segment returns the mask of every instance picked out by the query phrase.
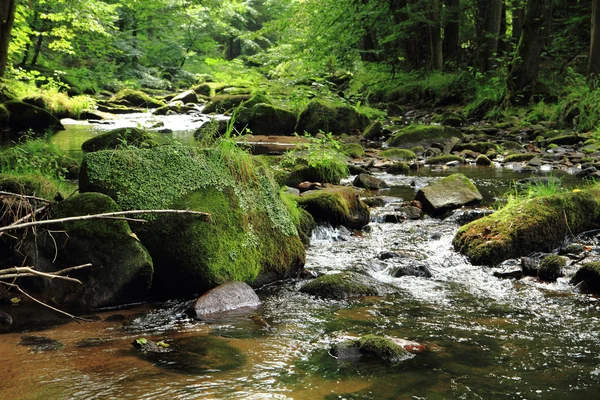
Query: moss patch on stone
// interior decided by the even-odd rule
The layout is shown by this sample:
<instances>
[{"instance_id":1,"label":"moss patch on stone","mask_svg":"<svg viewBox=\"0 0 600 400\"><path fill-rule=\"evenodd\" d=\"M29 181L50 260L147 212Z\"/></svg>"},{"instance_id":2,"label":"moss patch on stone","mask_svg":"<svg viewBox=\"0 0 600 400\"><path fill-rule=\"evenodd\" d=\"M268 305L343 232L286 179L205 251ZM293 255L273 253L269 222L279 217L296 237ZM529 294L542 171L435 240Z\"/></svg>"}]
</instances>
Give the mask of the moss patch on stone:
<instances>
[{"instance_id":1,"label":"moss patch on stone","mask_svg":"<svg viewBox=\"0 0 600 400\"><path fill-rule=\"evenodd\" d=\"M242 103L251 99L252 96L248 95L220 95L212 98L210 102L206 105L202 112L206 114L211 113L224 113L232 110L239 106Z\"/></svg>"},{"instance_id":2,"label":"moss patch on stone","mask_svg":"<svg viewBox=\"0 0 600 400\"><path fill-rule=\"evenodd\" d=\"M362 337L355 342L361 353L392 364L396 364L410 357L409 353L402 347L395 343L390 339L380 336L370 334Z\"/></svg>"},{"instance_id":3,"label":"moss patch on stone","mask_svg":"<svg viewBox=\"0 0 600 400\"><path fill-rule=\"evenodd\" d=\"M499 149L499 145L491 142L472 142L468 143L458 144L455 149L455 150L459 151L468 150L484 154L491 150L497 152Z\"/></svg>"},{"instance_id":4,"label":"moss patch on stone","mask_svg":"<svg viewBox=\"0 0 600 400\"><path fill-rule=\"evenodd\" d=\"M156 99L147 94L143 92L138 90L128 89L123 89L114 95L110 100L111 102L120 103L126 102L129 106L130 105L138 107L153 108L157 108L162 107L166 105L166 103Z\"/></svg>"},{"instance_id":5,"label":"moss patch on stone","mask_svg":"<svg viewBox=\"0 0 600 400\"><path fill-rule=\"evenodd\" d=\"M600 210L600 187L596 187L578 192L562 193L549 196L530 199L511 204L491 215L470 223L460 228L454 238L453 243L457 250L468 257L473 264L488 265L496 265L507 259L526 255L533 251L550 252L563 242L565 235L579 233L591 226L597 221Z\"/></svg>"},{"instance_id":6,"label":"moss patch on stone","mask_svg":"<svg viewBox=\"0 0 600 400\"><path fill-rule=\"evenodd\" d=\"M154 139L153 135L148 133L144 130L137 128L118 128L102 134L101 134L86 141L82 144L82 150L86 152L93 152L101 150L115 149L122 147L132 146L142 148L148 148L157 146L158 144Z\"/></svg>"},{"instance_id":7,"label":"moss patch on stone","mask_svg":"<svg viewBox=\"0 0 600 400\"><path fill-rule=\"evenodd\" d=\"M432 143L443 142L454 139L462 140L463 136L460 132L454 128L442 126L424 125L415 124L404 128L396 132L388 139L387 144L392 147L397 147L409 149L418 146L430 147Z\"/></svg>"},{"instance_id":8,"label":"moss patch on stone","mask_svg":"<svg viewBox=\"0 0 600 400\"><path fill-rule=\"evenodd\" d=\"M416 154L412 151L408 149L395 148L391 148L383 151L379 153L379 157L394 160L412 160L417 158Z\"/></svg>"},{"instance_id":9,"label":"moss patch on stone","mask_svg":"<svg viewBox=\"0 0 600 400\"><path fill-rule=\"evenodd\" d=\"M576 273L571 282L571 283L575 284L579 284L580 282L584 282L587 290L600 295L600 262L591 262L583 265Z\"/></svg>"},{"instance_id":10,"label":"moss patch on stone","mask_svg":"<svg viewBox=\"0 0 600 400\"><path fill-rule=\"evenodd\" d=\"M363 148L360 144L354 143L345 143L347 144L343 144L341 149L342 153L350 157L355 158L359 158L363 157L365 153Z\"/></svg>"},{"instance_id":11,"label":"moss patch on stone","mask_svg":"<svg viewBox=\"0 0 600 400\"><path fill-rule=\"evenodd\" d=\"M334 226L342 225L352 229L359 229L369 223L369 208L365 203L361 201L358 193L353 187L343 187L329 187L323 190L314 190L303 193L298 199L298 204L312 215L316 222L324 223L328 223Z\"/></svg>"},{"instance_id":12,"label":"moss patch on stone","mask_svg":"<svg viewBox=\"0 0 600 400\"><path fill-rule=\"evenodd\" d=\"M558 255L549 255L542 260L539 267L538 272L538 278L545 281L552 282L556 281L558 277L563 276L563 269L566 265L566 262L564 258Z\"/></svg>"},{"instance_id":13,"label":"moss patch on stone","mask_svg":"<svg viewBox=\"0 0 600 400\"><path fill-rule=\"evenodd\" d=\"M305 110L300 113L296 127L296 132L301 133L307 132L314 135L320 132L336 134L352 134L356 131L362 131L369 123L368 117L356 111L353 107L343 104L336 104L320 99L315 99L308 104Z\"/></svg>"},{"instance_id":14,"label":"moss patch on stone","mask_svg":"<svg viewBox=\"0 0 600 400\"><path fill-rule=\"evenodd\" d=\"M0 174L0 190L19 194L36 196L51 200L58 195L62 196L64 198L68 197L73 191L69 192L65 186L60 185L54 180L38 174L29 173L16 175L10 174Z\"/></svg>"},{"instance_id":15,"label":"moss patch on stone","mask_svg":"<svg viewBox=\"0 0 600 400\"><path fill-rule=\"evenodd\" d=\"M375 296L379 294L378 290L370 283L367 277L353 272L345 272L334 274L321 276L305 284L299 291L324 298L339 299L344 299L349 297L370 296Z\"/></svg>"}]
</instances>

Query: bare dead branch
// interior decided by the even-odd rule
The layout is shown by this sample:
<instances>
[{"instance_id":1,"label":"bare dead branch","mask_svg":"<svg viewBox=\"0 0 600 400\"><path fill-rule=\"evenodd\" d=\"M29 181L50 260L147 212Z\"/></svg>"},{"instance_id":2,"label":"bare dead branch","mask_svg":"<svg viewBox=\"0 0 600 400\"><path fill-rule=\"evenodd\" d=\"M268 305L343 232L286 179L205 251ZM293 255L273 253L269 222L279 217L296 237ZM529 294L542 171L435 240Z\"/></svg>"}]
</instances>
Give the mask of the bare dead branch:
<instances>
[{"instance_id":1,"label":"bare dead branch","mask_svg":"<svg viewBox=\"0 0 600 400\"><path fill-rule=\"evenodd\" d=\"M28 214L8 225L8 226L12 226L17 225L31 218L47 209L49 206L48 204L46 205L41 207ZM0 238L4 233L6 232L0 232Z\"/></svg>"},{"instance_id":2,"label":"bare dead branch","mask_svg":"<svg viewBox=\"0 0 600 400\"><path fill-rule=\"evenodd\" d=\"M41 202L48 204L52 204L53 202L49 200L42 198L34 196L25 195L9 192L4 191L0 191L0 196L6 196L15 197L28 200L33 200Z\"/></svg>"},{"instance_id":3,"label":"bare dead branch","mask_svg":"<svg viewBox=\"0 0 600 400\"><path fill-rule=\"evenodd\" d=\"M30 267L15 267L11 268L0 270L0 279L11 279L29 276L38 276L45 277L51 279L60 279L77 283L82 285L82 283L79 279L59 275L64 272L64 270L57 272L48 273L44 272L38 271ZM87 266L91 266L91 264L87 264L83 266L78 266L81 268ZM75 269L71 266L71 270Z\"/></svg>"},{"instance_id":4,"label":"bare dead branch","mask_svg":"<svg viewBox=\"0 0 600 400\"><path fill-rule=\"evenodd\" d=\"M29 227L76 221L96 219L110 219L121 215L144 214L188 214L201 216L204 221L211 219L209 213L186 210L132 210L130 211L125 211L106 213L88 215L62 218L60 219L52 219L40 221L36 221L0 227L0 233L6 231L21 229Z\"/></svg>"},{"instance_id":5,"label":"bare dead branch","mask_svg":"<svg viewBox=\"0 0 600 400\"><path fill-rule=\"evenodd\" d=\"M49 305L37 299L26 292L22 289L17 284L0 281L0 285L1 284L17 289L21 293L30 299L37 303L54 311L67 316L75 321L79 323L80 321L89 322L94 322L91 320L76 316L56 308Z\"/></svg>"}]
</instances>

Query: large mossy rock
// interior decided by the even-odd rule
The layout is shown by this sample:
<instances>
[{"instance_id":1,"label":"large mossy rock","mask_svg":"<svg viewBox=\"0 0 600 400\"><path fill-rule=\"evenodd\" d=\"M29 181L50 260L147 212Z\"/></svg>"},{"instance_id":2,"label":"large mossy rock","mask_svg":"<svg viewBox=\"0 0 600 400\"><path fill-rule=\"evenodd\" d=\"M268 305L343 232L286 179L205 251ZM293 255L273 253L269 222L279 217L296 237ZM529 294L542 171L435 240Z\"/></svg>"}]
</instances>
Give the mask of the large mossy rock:
<instances>
[{"instance_id":1,"label":"large mossy rock","mask_svg":"<svg viewBox=\"0 0 600 400\"><path fill-rule=\"evenodd\" d=\"M563 193L531 199L509 205L493 214L470 223L460 228L453 240L455 248L470 259L473 264L488 265L496 265L507 259L524 256L534 251L550 252L562 243L567 234L577 234L597 225L600 208L600 187L596 187L578 192Z\"/></svg>"},{"instance_id":2,"label":"large mossy rock","mask_svg":"<svg viewBox=\"0 0 600 400\"><path fill-rule=\"evenodd\" d=\"M256 105L261 104L269 105L272 103L270 98L266 94L262 92L258 92L249 97L247 96L242 97L243 101L235 108L235 120L236 128L240 130L249 125L252 119L253 115L253 109Z\"/></svg>"},{"instance_id":3,"label":"large mossy rock","mask_svg":"<svg viewBox=\"0 0 600 400\"><path fill-rule=\"evenodd\" d=\"M431 183L427 186L420 189L417 193L415 199L422 203L424 211L428 213L439 214L455 208L467 205L478 203L482 200L482 196L474 185L467 177L462 174L454 174Z\"/></svg>"},{"instance_id":4,"label":"large mossy rock","mask_svg":"<svg viewBox=\"0 0 600 400\"><path fill-rule=\"evenodd\" d=\"M31 130L35 134L42 136L48 131L55 132L59 130L65 130L60 121L53 115L44 109L19 101L14 100L3 103L4 109L8 112L8 117L6 123L8 127L13 134L14 138L18 138L15 134Z\"/></svg>"},{"instance_id":5,"label":"large mossy rock","mask_svg":"<svg viewBox=\"0 0 600 400\"><path fill-rule=\"evenodd\" d=\"M261 103L256 105L252 108L250 120L248 125L251 131L255 135L292 135L294 132L297 119L297 115L291 111L283 108L268 104Z\"/></svg>"},{"instance_id":6,"label":"large mossy rock","mask_svg":"<svg viewBox=\"0 0 600 400\"><path fill-rule=\"evenodd\" d=\"M205 106L202 112L205 114L214 113L225 113L232 110L237 107L242 103L246 101L251 99L252 96L248 95L220 95L212 98L210 102Z\"/></svg>"},{"instance_id":7,"label":"large mossy rock","mask_svg":"<svg viewBox=\"0 0 600 400\"><path fill-rule=\"evenodd\" d=\"M230 159L215 151L175 146L161 146L153 149L123 150L115 152L103 151L87 154L83 161L80 176L80 191L100 191L112 197L125 209L186 209L210 213L212 218L207 222L193 215L172 215L156 216L136 229L136 233L153 257L155 268L155 287L161 295L186 297L201 293L227 281L240 281L256 285L294 275L304 262L305 251L289 212L281 199L278 187L264 167L254 165L251 159Z\"/></svg>"},{"instance_id":8,"label":"large mossy rock","mask_svg":"<svg viewBox=\"0 0 600 400\"><path fill-rule=\"evenodd\" d=\"M571 283L576 284L583 282L585 285L585 289L591 292L596 294L600 294L600 262L591 262L585 264L578 270L573 278L572 277Z\"/></svg>"},{"instance_id":9,"label":"large mossy rock","mask_svg":"<svg viewBox=\"0 0 600 400\"><path fill-rule=\"evenodd\" d=\"M311 214L316 222L321 223L328 223L334 226L342 225L352 229L360 229L369 223L370 217L369 207L361 200L358 191L352 187L336 186L331 186L321 190L313 190L305 192L298 197L298 205L303 208Z\"/></svg>"},{"instance_id":10,"label":"large mossy rock","mask_svg":"<svg viewBox=\"0 0 600 400\"><path fill-rule=\"evenodd\" d=\"M44 272L53 272L69 267L90 263L91 267L69 272L69 277L80 279L83 285L56 279L52 280L34 278L32 283L42 299L62 308L84 310L144 300L149 292L153 274L153 264L149 253L134 236L126 221L110 219L91 220L66 222L39 233L35 241L27 241L26 250L22 252L28 255L24 265L35 265L36 270ZM58 203L51 210L51 218L63 218L84 215L121 211L120 207L108 196L98 193L83 193Z\"/></svg>"},{"instance_id":11,"label":"large mossy rock","mask_svg":"<svg viewBox=\"0 0 600 400\"><path fill-rule=\"evenodd\" d=\"M137 107L152 108L158 108L162 107L167 104L162 101L158 100L143 92L138 90L128 89L123 89L114 95L109 101L113 103L127 106L128 105Z\"/></svg>"},{"instance_id":12,"label":"large mossy rock","mask_svg":"<svg viewBox=\"0 0 600 400\"><path fill-rule=\"evenodd\" d=\"M434 144L441 144L444 148L445 153L449 153L456 144L463 140L463 136L461 132L454 128L445 126L425 125L414 124L404 128L396 132L388 139L387 144L392 147L398 147L406 149L410 149L417 146L421 146L425 148L431 147Z\"/></svg>"},{"instance_id":13,"label":"large mossy rock","mask_svg":"<svg viewBox=\"0 0 600 400\"><path fill-rule=\"evenodd\" d=\"M369 118L358 112L352 106L331 103L323 100L315 99L310 102L305 110L300 113L295 131L299 133L307 132L314 135L320 132L336 134L352 134L358 131L363 131L370 123Z\"/></svg>"},{"instance_id":14,"label":"large mossy rock","mask_svg":"<svg viewBox=\"0 0 600 400\"><path fill-rule=\"evenodd\" d=\"M93 152L101 150L116 149L125 146L131 146L143 148L155 147L157 144L152 135L141 129L137 128L118 128L89 139L82 144L82 150L86 152Z\"/></svg>"},{"instance_id":15,"label":"large mossy rock","mask_svg":"<svg viewBox=\"0 0 600 400\"><path fill-rule=\"evenodd\" d=\"M305 284L300 290L301 292L324 298L337 299L343 299L352 297L371 296L381 296L394 292L393 288L371 277L354 272L348 272L339 273L321 276Z\"/></svg>"}]
</instances>

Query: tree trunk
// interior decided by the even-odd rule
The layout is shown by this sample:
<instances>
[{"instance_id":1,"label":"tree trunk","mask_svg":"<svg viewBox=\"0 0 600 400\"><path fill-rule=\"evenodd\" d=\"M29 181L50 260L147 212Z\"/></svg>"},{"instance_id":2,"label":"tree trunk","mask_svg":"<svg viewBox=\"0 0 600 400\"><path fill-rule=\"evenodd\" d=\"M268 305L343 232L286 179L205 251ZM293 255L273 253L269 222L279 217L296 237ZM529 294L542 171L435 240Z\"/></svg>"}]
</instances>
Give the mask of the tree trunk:
<instances>
[{"instance_id":1,"label":"tree trunk","mask_svg":"<svg viewBox=\"0 0 600 400\"><path fill-rule=\"evenodd\" d=\"M518 7L513 4L512 17L512 42L517 45L522 32L522 26L524 18L525 13L524 9L519 2Z\"/></svg>"},{"instance_id":2,"label":"tree trunk","mask_svg":"<svg viewBox=\"0 0 600 400\"><path fill-rule=\"evenodd\" d=\"M229 37L228 39L226 53L226 59L228 60L232 60L236 58L241 55L241 43L239 39L235 37Z\"/></svg>"},{"instance_id":3,"label":"tree trunk","mask_svg":"<svg viewBox=\"0 0 600 400\"><path fill-rule=\"evenodd\" d=\"M5 74L8 61L8 50L12 28L14 23L15 9L16 5L15 0L0 0L0 78L3 78Z\"/></svg>"},{"instance_id":4,"label":"tree trunk","mask_svg":"<svg viewBox=\"0 0 600 400\"><path fill-rule=\"evenodd\" d=\"M596 76L600 74L600 0L593 0L592 3L591 32L591 41L589 54L588 73L589 76Z\"/></svg>"},{"instance_id":5,"label":"tree trunk","mask_svg":"<svg viewBox=\"0 0 600 400\"><path fill-rule=\"evenodd\" d=\"M445 0L445 7L447 11L447 15L444 27L443 51L444 57L447 61L457 61L459 49L459 28L460 6L460 0Z\"/></svg>"},{"instance_id":6,"label":"tree trunk","mask_svg":"<svg viewBox=\"0 0 600 400\"><path fill-rule=\"evenodd\" d=\"M529 0L527 7L523 25L523 29L515 55L509 69L509 73L507 81L508 100L513 103L521 97L525 100L527 100L537 82L540 58L544 45L548 23L551 17L552 5L552 0Z\"/></svg>"},{"instance_id":7,"label":"tree trunk","mask_svg":"<svg viewBox=\"0 0 600 400\"><path fill-rule=\"evenodd\" d=\"M138 65L139 61L138 50L138 37L137 39L138 32L138 28L137 19L133 16L132 23L132 32L131 30L132 38L132 45L133 51L132 60L132 64L134 67Z\"/></svg>"},{"instance_id":8,"label":"tree trunk","mask_svg":"<svg viewBox=\"0 0 600 400\"><path fill-rule=\"evenodd\" d=\"M431 24L429 25L431 70L443 71L443 52L441 32L441 5L440 0L433 0L431 7Z\"/></svg>"},{"instance_id":9,"label":"tree trunk","mask_svg":"<svg viewBox=\"0 0 600 400\"><path fill-rule=\"evenodd\" d=\"M495 62L494 57L497 51L501 24L503 0L477 0L477 11L478 15L477 22L478 27L477 31L477 46L475 58L475 66L482 72L486 72L492 69Z\"/></svg>"},{"instance_id":10,"label":"tree trunk","mask_svg":"<svg viewBox=\"0 0 600 400\"><path fill-rule=\"evenodd\" d=\"M43 41L43 37L40 33L40 35L38 35L34 50L34 53L30 66L33 67L37 64L38 59L41 52Z\"/></svg>"}]
</instances>

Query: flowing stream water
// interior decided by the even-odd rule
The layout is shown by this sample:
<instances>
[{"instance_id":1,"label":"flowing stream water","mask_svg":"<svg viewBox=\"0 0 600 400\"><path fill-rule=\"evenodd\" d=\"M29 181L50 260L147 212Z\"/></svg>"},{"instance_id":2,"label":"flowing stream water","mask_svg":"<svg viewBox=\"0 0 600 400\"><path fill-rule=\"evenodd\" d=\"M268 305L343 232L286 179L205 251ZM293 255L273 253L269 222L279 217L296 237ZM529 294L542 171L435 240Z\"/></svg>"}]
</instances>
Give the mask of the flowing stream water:
<instances>
[{"instance_id":1,"label":"flowing stream water","mask_svg":"<svg viewBox=\"0 0 600 400\"><path fill-rule=\"evenodd\" d=\"M184 302L139 306L125 310L99 312L96 323L50 323L21 332L0 335L0 399L17 399L363 399L597 399L600 395L600 304L595 297L578 293L564 277L549 285L531 278L515 281L497 279L490 268L472 265L452 249L451 241L459 225L455 222L431 218L400 223L381 223L381 215L393 211L394 202L373 210L370 232L351 232L342 228L320 227L314 232L305 267L320 274L354 269L397 287L397 294L340 301L318 299L297 291L305 281L293 280L276 283L258 290L263 303L259 309L235 313L214 321L197 321L186 316ZM340 362L328 353L333 343L370 333L407 339L428 345L429 350L393 366L371 362ZM495 169L464 169L490 201L512 179L524 177L517 173ZM409 177L382 175L394 187L386 194L411 200L416 188L448 171L424 171ZM130 343L141 337L166 343L181 350L182 357L140 358ZM23 334L45 336L63 343L63 349L37 352L36 347L19 345ZM394 272L403 265L424 265L433 273L433 278L394 277ZM83 140L63 138L55 139L64 148L76 148ZM402 256L380 261L380 253L391 250ZM90 136L90 128L70 125L71 132L81 129L81 136ZM268 330L250 318L257 314L272 327Z\"/></svg>"}]
</instances>

